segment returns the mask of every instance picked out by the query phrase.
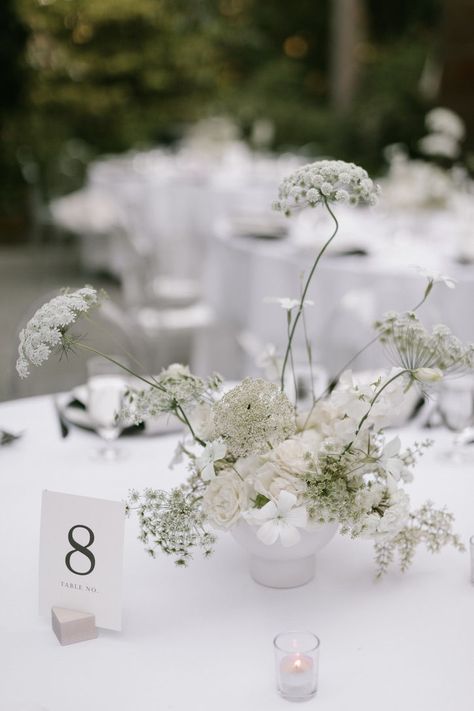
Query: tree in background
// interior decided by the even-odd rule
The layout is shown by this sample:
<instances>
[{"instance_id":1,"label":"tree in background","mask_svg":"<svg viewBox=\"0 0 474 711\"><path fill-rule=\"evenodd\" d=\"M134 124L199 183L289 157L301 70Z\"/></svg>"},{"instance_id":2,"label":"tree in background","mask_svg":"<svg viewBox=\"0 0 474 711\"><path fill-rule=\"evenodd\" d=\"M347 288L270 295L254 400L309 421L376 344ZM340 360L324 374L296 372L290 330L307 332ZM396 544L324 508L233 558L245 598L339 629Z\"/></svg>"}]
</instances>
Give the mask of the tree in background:
<instances>
[{"instance_id":1,"label":"tree in background","mask_svg":"<svg viewBox=\"0 0 474 711\"><path fill-rule=\"evenodd\" d=\"M437 27L438 0L402 0L396 3L380 3L375 0L355 0L365 17L365 32L347 59L357 65L358 82L353 100L339 113L331 101L331 10L336 0L300 0L293 4L280 0L265 3L260 0L16 0L15 7L29 33L27 50L28 90L24 111L17 125L21 135L17 147L24 173L32 180L41 178L45 195L74 188L81 180L84 165L93 153L114 152L176 140L195 119L223 113L234 117L248 136L256 119L267 118L274 124L274 148L305 146L308 153L336 155L360 161L372 169L381 167L381 148L388 143L421 135L426 103L420 95L419 82ZM24 39L16 41L6 50L10 58L21 56ZM2 0L2 10L13 7L13 0Z\"/></svg>"},{"instance_id":2,"label":"tree in background","mask_svg":"<svg viewBox=\"0 0 474 711\"><path fill-rule=\"evenodd\" d=\"M20 20L14 4L14 0L3 0L0 4L0 64L1 68L0 77L0 167L3 189L0 193L0 214L9 215L11 211L11 205L22 199L17 190L20 181L20 175L16 155L16 151L19 139L17 128L19 117L25 96L25 79L24 50L27 39L27 30Z\"/></svg>"}]
</instances>

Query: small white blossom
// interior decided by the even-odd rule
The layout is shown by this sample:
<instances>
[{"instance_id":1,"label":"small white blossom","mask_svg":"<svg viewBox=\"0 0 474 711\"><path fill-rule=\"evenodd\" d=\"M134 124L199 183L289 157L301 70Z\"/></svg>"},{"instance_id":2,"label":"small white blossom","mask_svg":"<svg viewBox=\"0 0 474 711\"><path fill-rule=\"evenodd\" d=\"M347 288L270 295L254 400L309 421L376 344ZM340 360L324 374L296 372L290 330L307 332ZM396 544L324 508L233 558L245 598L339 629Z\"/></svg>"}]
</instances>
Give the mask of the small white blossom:
<instances>
[{"instance_id":1,"label":"small white blossom","mask_svg":"<svg viewBox=\"0 0 474 711\"><path fill-rule=\"evenodd\" d=\"M295 545L302 538L298 528L305 528L307 524L307 512L304 506L296 506L297 500L296 496L286 491L281 491L276 502L270 501L257 511L253 510L250 513L250 519L262 524L257 531L257 536L265 545L273 545L279 538L283 547L289 547Z\"/></svg>"},{"instance_id":2,"label":"small white blossom","mask_svg":"<svg viewBox=\"0 0 474 711\"><path fill-rule=\"evenodd\" d=\"M71 292L66 290L60 295L52 299L41 307L28 322L24 329L20 332L19 355L16 366L17 371L21 378L26 378L29 374L30 365L39 366L47 360L54 348L68 348L67 334L69 329L77 320L81 316L98 304L98 295L96 290L91 287L86 286Z\"/></svg>"},{"instance_id":3,"label":"small white blossom","mask_svg":"<svg viewBox=\"0 0 474 711\"><path fill-rule=\"evenodd\" d=\"M209 481L216 476L214 467L214 463L224 458L226 454L227 450L226 444L220 441L215 441L213 442L208 442L201 453L196 459L196 467L203 481Z\"/></svg>"},{"instance_id":4,"label":"small white blossom","mask_svg":"<svg viewBox=\"0 0 474 711\"><path fill-rule=\"evenodd\" d=\"M433 272L422 267L414 265L416 266L412 267L422 276L424 276L429 282L436 283L442 283L447 287L451 289L455 288L456 284L456 280L449 276L437 272Z\"/></svg>"},{"instance_id":5,"label":"small white blossom","mask_svg":"<svg viewBox=\"0 0 474 711\"><path fill-rule=\"evenodd\" d=\"M294 299L287 297L265 297L264 302L267 303L274 303L279 304L281 308L287 311L291 311L295 308L300 306L301 300L299 299ZM303 301L303 306L314 306L314 301L307 299Z\"/></svg>"}]
</instances>

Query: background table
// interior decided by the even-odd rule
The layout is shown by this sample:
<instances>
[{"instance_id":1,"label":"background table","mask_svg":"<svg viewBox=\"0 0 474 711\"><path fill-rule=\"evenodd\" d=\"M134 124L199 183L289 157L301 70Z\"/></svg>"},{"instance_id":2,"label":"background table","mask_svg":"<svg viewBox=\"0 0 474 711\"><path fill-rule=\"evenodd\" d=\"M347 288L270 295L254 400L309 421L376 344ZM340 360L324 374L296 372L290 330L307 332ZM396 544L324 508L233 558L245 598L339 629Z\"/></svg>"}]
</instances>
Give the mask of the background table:
<instances>
[{"instance_id":1,"label":"background table","mask_svg":"<svg viewBox=\"0 0 474 711\"><path fill-rule=\"evenodd\" d=\"M247 574L245 555L229 535L223 533L210 561L197 557L187 570L177 569L169 558L148 559L136 538L137 526L133 519L126 525L124 575L124 625L121 633L100 630L99 639L61 648L51 630L49 620L37 616L38 545L42 489L115 499L125 498L130 487L169 487L184 475L185 468L171 472L166 469L176 443L175 437L123 439L129 458L112 466L92 462L89 455L99 442L94 435L72 429L69 437L61 441L51 399L44 397L1 404L0 427L24 431L23 439L0 449L0 487L2 506L0 521L0 709L7 711L59 711L155 709L159 710L260 711L290 708L275 692L272 639L277 632L293 628L311 629L321 637L320 688L317 697L306 705L321 711L364 710L471 711L474 695L474 589L469 583L469 556L447 548L437 557L420 550L413 567L405 576L394 570L380 583L373 583L372 544L338 536L319 556L315 581L295 590L274 590L258 586ZM466 543L474 530L474 467L448 464L438 457L451 436L436 430L436 444L423 459L410 490L415 504L429 498L456 513L456 527ZM404 431L403 441L410 444L421 432Z\"/></svg>"},{"instance_id":2,"label":"background table","mask_svg":"<svg viewBox=\"0 0 474 711\"><path fill-rule=\"evenodd\" d=\"M447 289L444 284L436 283L428 300L419 312L419 316L428 327L445 322L461 340L474 342L474 323L468 312L474 289L474 272L472 264L461 264L455 259L455 239L442 239L443 228L449 220L441 215L431 220L438 230L421 232L416 241L411 233L396 232L392 238L390 229L395 221L368 209L352 213L339 209L342 213L340 234L319 264L308 293L314 305L306 308L307 325L315 359L334 375L349 359L374 336L373 323L388 311L403 311L411 309L421 300L427 281L413 266L419 265L435 273L448 274L457 281L456 289ZM263 347L270 342L280 347L286 343L286 316L278 304L268 303L268 297L299 297L303 280L332 228L323 212L320 223L295 219L293 233L284 239L266 240L237 234L223 224L215 233L211 246L206 284L207 301L215 313L217 323L226 327L219 337L227 337L235 343L236 333L245 343L251 337ZM246 360L234 346L225 365L225 376L235 378L255 371L255 355L249 352ZM365 352L356 364L359 369L385 367L387 362L381 347L377 345ZM296 362L307 360L302 328L296 331L294 344ZM365 249L368 254L356 256L349 254L352 248ZM316 210L309 218L320 217Z\"/></svg>"}]
</instances>

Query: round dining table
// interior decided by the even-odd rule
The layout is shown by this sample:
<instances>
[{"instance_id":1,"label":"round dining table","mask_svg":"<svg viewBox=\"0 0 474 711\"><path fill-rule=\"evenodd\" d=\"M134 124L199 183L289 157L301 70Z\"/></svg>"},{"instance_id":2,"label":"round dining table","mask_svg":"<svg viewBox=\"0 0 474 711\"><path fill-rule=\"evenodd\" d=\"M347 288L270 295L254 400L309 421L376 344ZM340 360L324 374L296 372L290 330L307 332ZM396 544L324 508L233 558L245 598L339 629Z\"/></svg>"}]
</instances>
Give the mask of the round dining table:
<instances>
[{"instance_id":1,"label":"round dining table","mask_svg":"<svg viewBox=\"0 0 474 711\"><path fill-rule=\"evenodd\" d=\"M245 553L227 532L221 532L213 555L205 560L197 553L187 569L179 568L163 554L152 560L137 539L138 527L134 517L126 521L123 577L123 631L100 630L97 639L62 647L51 630L51 621L38 613L38 563L42 490L124 501L130 488L170 488L187 476L184 464L169 470L178 435L124 437L119 441L128 456L109 464L91 458L99 443L97 435L74 427L62 438L52 397L44 396L0 404L0 429L21 433L20 438L0 448L0 485L2 508L0 519L0 705L1 711L130 711L266 711L289 708L290 702L277 695L272 640L279 631L312 630L321 640L319 686L317 695L305 706L323 711L447 711L472 711L474 701L474 587L470 582L470 555L448 547L435 556L419 549L411 569L403 574L395 567L381 580L375 582L372 543L338 535L318 556L315 580L303 587L283 590L261 587L249 577ZM455 528L467 546L474 529L474 465L449 462L443 455L453 437L446 430L401 429L403 444L430 437L435 440L418 465L414 482L408 486L415 506L428 499L456 514Z\"/></svg>"}]
</instances>

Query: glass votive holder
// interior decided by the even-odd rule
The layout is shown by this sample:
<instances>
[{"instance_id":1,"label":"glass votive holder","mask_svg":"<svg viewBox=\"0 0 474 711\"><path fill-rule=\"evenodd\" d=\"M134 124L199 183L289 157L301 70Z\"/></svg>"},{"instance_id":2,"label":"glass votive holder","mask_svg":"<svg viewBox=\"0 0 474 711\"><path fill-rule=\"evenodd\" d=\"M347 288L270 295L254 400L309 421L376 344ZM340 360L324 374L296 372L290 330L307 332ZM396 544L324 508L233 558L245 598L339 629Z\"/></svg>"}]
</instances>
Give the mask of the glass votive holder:
<instances>
[{"instance_id":1,"label":"glass votive holder","mask_svg":"<svg viewBox=\"0 0 474 711\"><path fill-rule=\"evenodd\" d=\"M471 582L474 586L474 534L470 539L469 544L470 542L470 565L471 570L470 579Z\"/></svg>"},{"instance_id":2,"label":"glass votive holder","mask_svg":"<svg viewBox=\"0 0 474 711\"><path fill-rule=\"evenodd\" d=\"M276 668L277 690L284 699L295 701L303 701L311 698L317 693L319 666L319 653L320 641L317 636L310 632L304 632L293 631L278 634L274 640L274 647Z\"/></svg>"}]
</instances>

